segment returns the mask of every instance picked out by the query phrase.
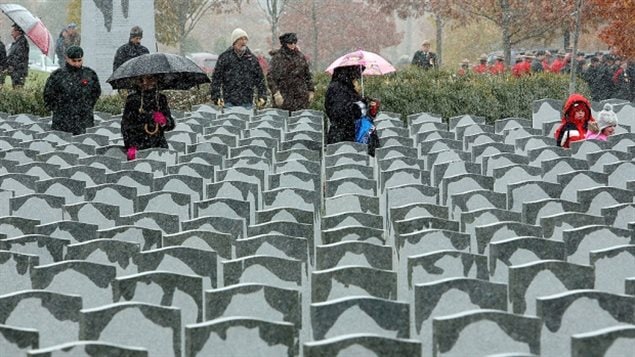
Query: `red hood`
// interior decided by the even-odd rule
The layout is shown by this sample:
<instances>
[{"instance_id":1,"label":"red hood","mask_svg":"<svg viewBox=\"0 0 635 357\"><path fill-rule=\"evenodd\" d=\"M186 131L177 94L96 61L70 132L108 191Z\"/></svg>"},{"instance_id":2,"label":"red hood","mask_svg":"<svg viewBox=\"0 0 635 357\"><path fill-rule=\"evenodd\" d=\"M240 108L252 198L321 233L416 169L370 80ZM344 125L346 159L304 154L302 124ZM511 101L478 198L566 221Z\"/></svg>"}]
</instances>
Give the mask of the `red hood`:
<instances>
[{"instance_id":1,"label":"red hood","mask_svg":"<svg viewBox=\"0 0 635 357\"><path fill-rule=\"evenodd\" d=\"M587 116L587 120L594 120L591 116L591 108L589 100L582 95L577 93L574 93L569 96L565 103L563 110L563 116L562 120L563 122L567 120L567 117L570 117L569 112L572 108L574 103L582 103L587 113L586 118Z\"/></svg>"}]
</instances>

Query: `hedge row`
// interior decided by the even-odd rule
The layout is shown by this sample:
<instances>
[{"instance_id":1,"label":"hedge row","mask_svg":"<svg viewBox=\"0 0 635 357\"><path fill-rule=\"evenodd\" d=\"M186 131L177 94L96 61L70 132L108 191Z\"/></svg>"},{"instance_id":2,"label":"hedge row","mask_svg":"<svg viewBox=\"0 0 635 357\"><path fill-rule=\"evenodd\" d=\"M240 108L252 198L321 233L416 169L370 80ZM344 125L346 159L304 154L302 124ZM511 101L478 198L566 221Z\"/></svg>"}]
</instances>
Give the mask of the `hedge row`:
<instances>
[{"instance_id":1,"label":"hedge row","mask_svg":"<svg viewBox=\"0 0 635 357\"><path fill-rule=\"evenodd\" d=\"M531 118L532 112L531 105L534 100L547 98L564 99L568 96L569 76L546 73L516 78L510 75L493 76L489 75L469 75L465 77L459 77L447 71L424 71L414 68L409 68L393 74L381 76L368 76L364 78L365 95L382 100L382 110L398 113L404 118L413 113L424 112L440 114L445 119L459 115L468 114L485 117L490 124L499 119L513 117ZM315 77L318 85L314 109L323 109L323 95L330 77L322 74ZM577 85L578 91L586 95L589 93L588 86L579 79Z\"/></svg>"},{"instance_id":2,"label":"hedge row","mask_svg":"<svg viewBox=\"0 0 635 357\"><path fill-rule=\"evenodd\" d=\"M439 114L446 119L457 115L468 114L485 117L489 123L501 118L516 117L531 118L531 104L534 100L546 98L563 99L568 95L568 76L547 73L517 78L508 75L496 76L469 75L465 77L458 77L447 71L422 71L415 68L409 68L395 73L382 76L364 76L365 95L382 100L382 110L398 113L405 119L408 114L426 112ZM21 113L29 113L41 116L51 115L43 105L42 91L46 77L42 75L30 75L25 88L16 91L5 85L0 91L0 111L12 114ZM180 110L191 110L192 106L209 102L209 85L204 85L189 91L166 91L171 107ZM94 110L115 114L121 113L124 105L122 98L117 95L101 97ZM315 76L316 88L316 99L312 104L311 109L323 110L324 95L330 79L330 75L318 72ZM588 95L588 88L583 81L578 81L577 86L579 92Z\"/></svg>"}]
</instances>

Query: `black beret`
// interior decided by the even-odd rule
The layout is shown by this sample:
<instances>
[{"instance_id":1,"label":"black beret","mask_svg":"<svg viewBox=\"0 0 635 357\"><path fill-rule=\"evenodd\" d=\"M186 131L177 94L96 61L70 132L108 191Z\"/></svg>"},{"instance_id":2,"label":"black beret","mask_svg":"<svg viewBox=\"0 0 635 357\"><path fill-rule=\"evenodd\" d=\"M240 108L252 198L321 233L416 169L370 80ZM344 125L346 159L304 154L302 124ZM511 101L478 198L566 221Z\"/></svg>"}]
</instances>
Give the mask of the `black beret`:
<instances>
[{"instance_id":1,"label":"black beret","mask_svg":"<svg viewBox=\"0 0 635 357\"><path fill-rule=\"evenodd\" d=\"M282 45L287 44L292 44L297 43L297 35L294 33L286 33L280 36L279 37L280 42Z\"/></svg>"},{"instance_id":2,"label":"black beret","mask_svg":"<svg viewBox=\"0 0 635 357\"><path fill-rule=\"evenodd\" d=\"M78 46L74 45L67 48L67 49L65 53L68 58L72 59L76 59L83 58L83 49Z\"/></svg>"}]
</instances>

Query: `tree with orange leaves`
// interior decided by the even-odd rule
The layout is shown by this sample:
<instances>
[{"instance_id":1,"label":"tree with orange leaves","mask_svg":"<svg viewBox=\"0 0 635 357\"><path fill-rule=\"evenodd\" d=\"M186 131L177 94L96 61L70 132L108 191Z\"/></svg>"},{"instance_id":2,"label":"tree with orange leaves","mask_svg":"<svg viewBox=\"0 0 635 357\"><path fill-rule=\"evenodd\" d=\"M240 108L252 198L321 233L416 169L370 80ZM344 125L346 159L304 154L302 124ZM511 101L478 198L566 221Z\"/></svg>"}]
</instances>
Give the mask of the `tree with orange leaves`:
<instances>
[{"instance_id":1,"label":"tree with orange leaves","mask_svg":"<svg viewBox=\"0 0 635 357\"><path fill-rule=\"evenodd\" d=\"M589 0L595 7L596 11L594 15L598 16L605 20L606 24L602 27L598 35L608 45L615 50L616 53L632 60L635 59L635 2L632 0Z\"/></svg>"}]
</instances>

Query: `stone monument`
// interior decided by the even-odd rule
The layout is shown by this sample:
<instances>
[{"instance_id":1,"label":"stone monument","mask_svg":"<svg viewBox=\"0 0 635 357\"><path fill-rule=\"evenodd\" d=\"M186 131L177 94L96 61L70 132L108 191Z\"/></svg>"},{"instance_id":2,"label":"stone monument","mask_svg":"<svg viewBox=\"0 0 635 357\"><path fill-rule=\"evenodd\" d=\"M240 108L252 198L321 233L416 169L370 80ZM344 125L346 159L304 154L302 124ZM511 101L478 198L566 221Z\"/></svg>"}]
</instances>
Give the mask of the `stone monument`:
<instances>
[{"instance_id":1,"label":"stone monument","mask_svg":"<svg viewBox=\"0 0 635 357\"><path fill-rule=\"evenodd\" d=\"M112 66L115 53L118 47L128 42L130 29L135 25L140 26L143 30L142 44L149 49L151 53L156 52L154 6L154 0L82 0L81 7L81 17L82 21L81 32L82 40L81 45L84 50L84 64L96 71L99 77L103 93L107 94L113 92L112 87L105 82L112 75Z\"/></svg>"}]
</instances>

